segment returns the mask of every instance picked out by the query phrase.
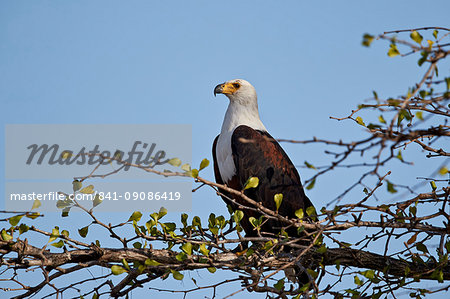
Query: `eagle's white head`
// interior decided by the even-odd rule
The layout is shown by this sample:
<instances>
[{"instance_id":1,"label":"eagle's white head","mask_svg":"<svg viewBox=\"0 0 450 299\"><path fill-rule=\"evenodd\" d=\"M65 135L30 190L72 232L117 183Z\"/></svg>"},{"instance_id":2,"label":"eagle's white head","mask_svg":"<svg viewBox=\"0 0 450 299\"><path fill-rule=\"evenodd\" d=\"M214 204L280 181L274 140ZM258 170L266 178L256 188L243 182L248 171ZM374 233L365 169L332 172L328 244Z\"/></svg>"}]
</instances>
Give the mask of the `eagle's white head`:
<instances>
[{"instance_id":1,"label":"eagle's white head","mask_svg":"<svg viewBox=\"0 0 450 299\"><path fill-rule=\"evenodd\" d=\"M219 93L224 94L229 98L230 102L234 102L244 106L256 106L257 110L257 96L255 88L247 81L242 79L234 79L221 84L217 85L214 90L214 95Z\"/></svg>"},{"instance_id":2,"label":"eagle's white head","mask_svg":"<svg viewBox=\"0 0 450 299\"><path fill-rule=\"evenodd\" d=\"M260 119L258 109L257 97L255 89L250 83L242 79L234 79L218 85L214 88L214 95L219 93L224 94L229 98L230 102L223 121L221 132L218 139L216 149L216 155L219 166L219 171L224 182L228 182L236 171L232 155L231 140L234 130L241 125L245 125L256 130L267 131Z\"/></svg>"},{"instance_id":3,"label":"eagle's white head","mask_svg":"<svg viewBox=\"0 0 450 299\"><path fill-rule=\"evenodd\" d=\"M266 131L266 130L260 119L258 109L257 96L255 88L247 81L242 79L234 79L218 85L214 88L214 95L218 94L224 94L228 97L230 101L224 120L221 133L234 131L234 129L240 125L246 125L256 130Z\"/></svg>"}]
</instances>

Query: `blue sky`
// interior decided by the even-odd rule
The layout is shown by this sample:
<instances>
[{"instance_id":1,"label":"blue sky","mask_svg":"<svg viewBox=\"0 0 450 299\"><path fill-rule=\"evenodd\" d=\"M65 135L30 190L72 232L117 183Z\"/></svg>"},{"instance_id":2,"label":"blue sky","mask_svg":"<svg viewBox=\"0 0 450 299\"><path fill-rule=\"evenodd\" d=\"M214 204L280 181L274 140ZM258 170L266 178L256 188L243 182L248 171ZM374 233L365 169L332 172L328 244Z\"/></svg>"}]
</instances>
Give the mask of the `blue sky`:
<instances>
[{"instance_id":1,"label":"blue sky","mask_svg":"<svg viewBox=\"0 0 450 299\"><path fill-rule=\"evenodd\" d=\"M371 96L372 90L377 90L381 97L402 94L421 74L413 58L391 59L386 56L387 43L377 42L369 49L360 46L363 33L377 34L390 30L434 26L450 27L450 2L443 0L430 3L418 1L138 1L1 1L0 6L0 116L1 124L148 124L193 124L193 164L199 163L204 158L211 159L211 144L220 129L228 101L224 96L213 97L213 87L219 83L236 78L246 79L254 85L258 93L261 118L271 134L278 138L308 139L314 136L328 138L337 137L348 140L363 132L353 124L331 121L328 116L344 116L359 103ZM193 214L205 217L213 211L217 214L227 213L223 203L212 191L204 188L193 195ZM316 206L321 206L338 193L329 191L346 183L343 178L329 177L314 189L308 193ZM324 152L309 147L285 145L294 163L302 165L304 160L321 162ZM4 130L1 130L0 153L4 155ZM209 167L202 176L213 180L212 171ZM309 170L300 170L303 180L313 173ZM428 166L418 163L420 173ZM226 296L233 288L229 288L221 293ZM0 177L4 188L3 170ZM68 221L52 216L57 221Z\"/></svg>"}]
</instances>

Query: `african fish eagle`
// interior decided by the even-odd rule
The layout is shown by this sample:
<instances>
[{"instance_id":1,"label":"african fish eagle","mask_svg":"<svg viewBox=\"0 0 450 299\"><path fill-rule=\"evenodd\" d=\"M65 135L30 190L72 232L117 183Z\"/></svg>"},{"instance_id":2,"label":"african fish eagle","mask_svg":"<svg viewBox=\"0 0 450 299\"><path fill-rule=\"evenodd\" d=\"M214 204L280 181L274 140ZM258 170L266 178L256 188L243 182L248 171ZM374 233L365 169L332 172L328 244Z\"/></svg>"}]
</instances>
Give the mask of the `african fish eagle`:
<instances>
[{"instance_id":1,"label":"african fish eagle","mask_svg":"<svg viewBox=\"0 0 450 299\"><path fill-rule=\"evenodd\" d=\"M295 211L299 209L305 210L313 205L304 192L297 170L285 152L274 138L268 133L259 116L256 90L250 83L241 79L235 79L216 86L213 94L225 94L230 101L224 119L220 134L215 138L212 149L216 182L240 191L244 189L245 184L250 177L258 177L259 183L256 188L247 189L243 192L255 201L260 202L265 207L275 211L276 207L274 196L279 193L283 194L283 199L278 212L280 215L295 219ZM224 192L223 200L235 210L239 209L245 212L240 224L248 237L257 236L257 232L249 222L250 217L260 218L260 214L254 209L244 209L239 205L250 206L240 196L232 196ZM278 233L287 224L276 220L268 220L261 228L261 234L267 233L272 234ZM286 230L290 236L294 237L298 234L296 229L291 227ZM233 198L236 203L231 202L228 198Z\"/></svg>"}]
</instances>

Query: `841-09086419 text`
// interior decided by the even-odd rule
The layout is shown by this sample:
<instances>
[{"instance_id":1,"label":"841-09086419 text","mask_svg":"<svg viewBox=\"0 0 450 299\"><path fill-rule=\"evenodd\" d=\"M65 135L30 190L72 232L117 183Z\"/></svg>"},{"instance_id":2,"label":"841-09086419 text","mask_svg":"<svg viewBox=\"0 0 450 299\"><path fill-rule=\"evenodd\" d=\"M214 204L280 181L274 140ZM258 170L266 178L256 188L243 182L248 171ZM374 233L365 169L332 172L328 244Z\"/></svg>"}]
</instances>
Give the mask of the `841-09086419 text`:
<instances>
[{"instance_id":1,"label":"841-09086419 text","mask_svg":"<svg viewBox=\"0 0 450 299\"><path fill-rule=\"evenodd\" d=\"M181 199L181 192L171 192L173 191L168 192L164 191L165 192L143 192L145 191L139 192L134 191L132 192L99 192L98 194L105 200L118 200L122 199L129 200L144 200L167 201L171 201L175 200L176 201Z\"/></svg>"}]
</instances>

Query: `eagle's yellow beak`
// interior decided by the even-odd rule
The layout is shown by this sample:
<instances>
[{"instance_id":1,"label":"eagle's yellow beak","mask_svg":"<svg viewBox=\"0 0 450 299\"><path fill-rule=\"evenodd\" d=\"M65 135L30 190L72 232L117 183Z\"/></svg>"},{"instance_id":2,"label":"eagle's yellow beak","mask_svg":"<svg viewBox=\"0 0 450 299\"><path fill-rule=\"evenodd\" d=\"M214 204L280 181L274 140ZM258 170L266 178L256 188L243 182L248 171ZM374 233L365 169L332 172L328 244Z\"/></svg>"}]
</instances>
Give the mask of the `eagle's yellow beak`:
<instances>
[{"instance_id":1,"label":"eagle's yellow beak","mask_svg":"<svg viewBox=\"0 0 450 299\"><path fill-rule=\"evenodd\" d=\"M214 90L214 96L216 96L216 94L233 94L238 89L231 83L223 83L218 85L217 85Z\"/></svg>"}]
</instances>

